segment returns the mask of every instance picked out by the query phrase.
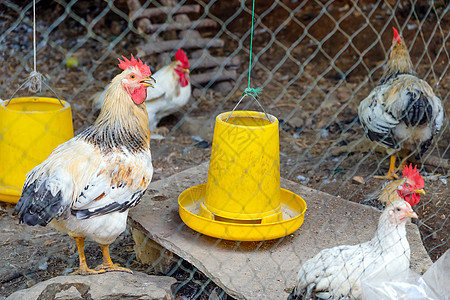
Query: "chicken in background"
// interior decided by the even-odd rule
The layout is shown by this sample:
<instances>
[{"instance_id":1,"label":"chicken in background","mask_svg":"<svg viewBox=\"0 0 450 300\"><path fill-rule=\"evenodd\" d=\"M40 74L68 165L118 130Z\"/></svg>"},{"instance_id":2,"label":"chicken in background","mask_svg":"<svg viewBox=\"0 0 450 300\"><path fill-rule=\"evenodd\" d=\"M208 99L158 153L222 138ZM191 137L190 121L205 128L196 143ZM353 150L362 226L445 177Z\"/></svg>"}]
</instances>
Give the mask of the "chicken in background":
<instances>
[{"instance_id":1,"label":"chicken in background","mask_svg":"<svg viewBox=\"0 0 450 300\"><path fill-rule=\"evenodd\" d=\"M402 172L402 178L389 182L381 191L371 195L366 199L359 202L362 204L373 206L381 210L384 206L388 205L392 202L404 199L412 206L416 205L421 200L421 195L425 195L424 186L424 180L421 176L416 166L413 167L411 163L409 166L405 165Z\"/></svg>"},{"instance_id":2,"label":"chicken in background","mask_svg":"<svg viewBox=\"0 0 450 300\"><path fill-rule=\"evenodd\" d=\"M189 62L186 53L180 48L175 55L175 61L166 66L154 73L152 77L156 80L154 87L145 100L145 105L147 109L149 121L148 126L151 132L165 131L163 130L157 130L157 125L162 118L171 114L177 111L185 105L186 105L190 98L191 94L191 85L189 77ZM94 109L100 109L104 101L106 90L104 92L95 94L94 96L93 105Z\"/></svg>"},{"instance_id":3,"label":"chicken in background","mask_svg":"<svg viewBox=\"0 0 450 300\"><path fill-rule=\"evenodd\" d=\"M379 178L384 178L388 179L397 178L395 165L397 152L402 155L402 165L406 164L406 159L412 152L417 151L416 159L420 159L430 146L433 138L439 131L443 123L443 109L441 100L435 95L430 85L425 81L415 76L415 72L406 45L394 27L394 35L391 50L384 74L377 87L373 89L369 96L360 103L358 111L359 119L365 131L366 136L371 140L376 142L389 149L391 159L388 173L384 176L375 176Z\"/></svg>"},{"instance_id":4,"label":"chicken in background","mask_svg":"<svg viewBox=\"0 0 450 300\"><path fill-rule=\"evenodd\" d=\"M358 245L344 245L322 250L315 256L304 263L298 273L296 286L287 300L300 299L361 299L361 280L377 271L383 280L393 280L400 274L404 274L408 271L410 263L410 247L406 235L406 221L410 218L417 218L409 203L400 199L390 203L381 214L376 233L372 240ZM396 195L400 190L391 191Z\"/></svg>"},{"instance_id":5,"label":"chicken in background","mask_svg":"<svg viewBox=\"0 0 450 300\"><path fill-rule=\"evenodd\" d=\"M95 123L70 140L58 146L47 159L27 174L21 197L15 208L15 213L19 215L20 221L28 225L50 225L74 238L77 244L79 256L79 269L73 273L83 275L103 273L109 271L132 272L112 262L109 253L109 245L125 230L128 210L138 204L145 192L152 178L153 170L150 148L150 132L148 128L148 116L144 102L147 97L148 87L152 87L153 80L149 67L132 56L130 61L124 57L118 66L124 71L114 78L106 91L103 107ZM87 267L84 250L84 238L90 238L99 244L103 253L103 263L94 270Z\"/></svg>"}]
</instances>

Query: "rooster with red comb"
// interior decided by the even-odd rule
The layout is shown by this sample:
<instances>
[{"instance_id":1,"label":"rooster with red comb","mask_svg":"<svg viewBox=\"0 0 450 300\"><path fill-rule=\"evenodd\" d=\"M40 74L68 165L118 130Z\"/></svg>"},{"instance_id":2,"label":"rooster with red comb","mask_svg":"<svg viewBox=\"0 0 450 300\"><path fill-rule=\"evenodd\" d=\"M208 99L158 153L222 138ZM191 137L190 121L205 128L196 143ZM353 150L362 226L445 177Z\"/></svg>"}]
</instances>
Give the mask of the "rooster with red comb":
<instances>
[{"instance_id":1,"label":"rooster with red comb","mask_svg":"<svg viewBox=\"0 0 450 300\"><path fill-rule=\"evenodd\" d=\"M187 55L182 49L178 49L175 55L175 60L171 63L157 71L153 76L156 82L151 92L147 96L144 103L147 108L149 122L148 126L152 133L163 132L165 128L157 128L159 121L164 117L174 113L181 109L189 101L191 94L191 85L189 75L189 61ZM101 93L94 94L93 103L94 109L100 109L104 101L106 90Z\"/></svg>"},{"instance_id":2,"label":"rooster with red comb","mask_svg":"<svg viewBox=\"0 0 450 300\"><path fill-rule=\"evenodd\" d=\"M390 55L386 65L385 71L379 83L372 91L367 98L360 103L358 111L358 116L368 138L387 148L391 158L389 170L385 176L377 177L390 179L397 178L395 165L397 152L402 155L402 167L411 153L416 153L416 159L420 159L430 146L434 136L439 132L443 124L443 108L441 100L436 96L431 87L427 82L417 77L407 48L397 30L393 27L394 33Z\"/></svg>"},{"instance_id":3,"label":"rooster with red comb","mask_svg":"<svg viewBox=\"0 0 450 300\"><path fill-rule=\"evenodd\" d=\"M128 210L138 204L145 192L152 178L153 170L150 148L150 136L146 107L143 103L151 91L147 87L152 87L154 82L149 67L140 60L131 56L131 60L123 57L118 66L124 71L114 78L106 91L104 105L95 123L70 140L58 146L47 159L28 173L20 199L15 208L21 222L31 226L38 225L43 226L50 225L74 238L77 244L79 256L79 269L73 273L84 275L116 271L131 272L130 270L113 263L109 251L109 245L125 230ZM87 267L84 250L84 242L87 237L99 244L103 254L103 262L95 270Z\"/></svg>"},{"instance_id":4,"label":"rooster with red comb","mask_svg":"<svg viewBox=\"0 0 450 300\"><path fill-rule=\"evenodd\" d=\"M403 177L399 179L389 182L381 191L369 196L369 198L362 201L359 203L377 207L379 209L390 204L392 202L403 200L410 204L410 206L415 206L421 199L421 195L425 195L424 186L424 180L420 174L416 166L413 167L411 163L410 165L404 165L402 173Z\"/></svg>"}]
</instances>

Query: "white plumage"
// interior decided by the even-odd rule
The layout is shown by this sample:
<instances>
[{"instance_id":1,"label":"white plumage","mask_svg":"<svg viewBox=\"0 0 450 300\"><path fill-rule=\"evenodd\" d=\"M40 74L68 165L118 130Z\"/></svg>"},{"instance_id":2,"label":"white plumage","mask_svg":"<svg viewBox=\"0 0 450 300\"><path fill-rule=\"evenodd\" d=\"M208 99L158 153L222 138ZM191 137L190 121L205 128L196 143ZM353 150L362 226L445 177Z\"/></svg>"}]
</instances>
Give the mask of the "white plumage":
<instances>
[{"instance_id":1,"label":"white plumage","mask_svg":"<svg viewBox=\"0 0 450 300\"><path fill-rule=\"evenodd\" d=\"M34 184L33 191L37 193L41 189L48 189L54 198L59 192L61 196L57 217L50 222L51 225L73 237L82 236L89 238L100 244L106 245L110 244L125 230L128 208L135 206L141 198L152 178L153 170L150 150L133 154L123 147L120 151L102 152L99 148L86 142L81 137L77 137L57 147L47 160L33 169L28 175L25 184L25 188ZM124 176L129 169L129 177Z\"/></svg>"},{"instance_id":2,"label":"white plumage","mask_svg":"<svg viewBox=\"0 0 450 300\"><path fill-rule=\"evenodd\" d=\"M73 237L77 243L80 260L80 267L77 272L82 275L102 273L108 271L131 271L112 263L109 253L109 245L125 230L128 210L139 203L152 178L153 170L150 148L150 136L147 113L145 107L142 103L147 96L151 72L148 66L132 57L131 61L124 59L118 66L125 70L113 79L105 94L105 102L96 122L72 139L58 146L47 159L27 174L21 197L15 209L19 215L20 221L32 226L37 225L45 226L49 224ZM92 239L102 247L104 262L96 270L88 269L84 253L84 238Z\"/></svg>"},{"instance_id":3,"label":"white plumage","mask_svg":"<svg viewBox=\"0 0 450 300\"><path fill-rule=\"evenodd\" d=\"M388 205L380 217L376 234L372 240L358 245L345 245L323 250L314 257L304 263L298 273L297 284L288 299L311 299L312 295L322 299L361 299L361 279L383 266L384 270L380 274L387 280L400 273L408 271L410 259L410 248L406 236L406 220L410 217L417 217L407 202L403 201L396 201Z\"/></svg>"}]
</instances>

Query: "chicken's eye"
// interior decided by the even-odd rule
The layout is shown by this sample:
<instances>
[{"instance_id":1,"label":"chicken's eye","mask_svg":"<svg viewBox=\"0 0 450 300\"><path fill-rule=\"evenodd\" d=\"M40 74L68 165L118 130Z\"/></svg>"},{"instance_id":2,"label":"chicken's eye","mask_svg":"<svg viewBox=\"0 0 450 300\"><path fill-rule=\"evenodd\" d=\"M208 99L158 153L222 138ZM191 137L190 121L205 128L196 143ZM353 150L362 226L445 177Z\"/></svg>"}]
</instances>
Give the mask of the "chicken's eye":
<instances>
[{"instance_id":1,"label":"chicken's eye","mask_svg":"<svg viewBox=\"0 0 450 300\"><path fill-rule=\"evenodd\" d=\"M409 188L410 186L410 184L406 183L405 182L405 187Z\"/></svg>"},{"instance_id":2,"label":"chicken's eye","mask_svg":"<svg viewBox=\"0 0 450 300\"><path fill-rule=\"evenodd\" d=\"M131 74L130 77L130 79L135 79L137 77L133 74Z\"/></svg>"},{"instance_id":3,"label":"chicken's eye","mask_svg":"<svg viewBox=\"0 0 450 300\"><path fill-rule=\"evenodd\" d=\"M397 212L401 211L401 209L397 207L396 210L397 211L399 211Z\"/></svg>"}]
</instances>

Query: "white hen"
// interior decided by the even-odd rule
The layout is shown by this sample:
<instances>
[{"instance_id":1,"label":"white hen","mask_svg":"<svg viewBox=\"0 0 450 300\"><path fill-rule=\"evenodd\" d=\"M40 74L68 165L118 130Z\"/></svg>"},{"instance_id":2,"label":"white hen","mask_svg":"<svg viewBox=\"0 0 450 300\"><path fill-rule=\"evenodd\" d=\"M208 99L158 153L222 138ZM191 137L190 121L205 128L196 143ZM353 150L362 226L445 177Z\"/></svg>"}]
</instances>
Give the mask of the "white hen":
<instances>
[{"instance_id":1,"label":"white hen","mask_svg":"<svg viewBox=\"0 0 450 300\"><path fill-rule=\"evenodd\" d=\"M303 265L298 273L296 286L287 299L309 299L313 296L322 299L361 299L361 278L370 274L382 266L386 266L382 273L386 279L408 270L410 259L410 248L406 236L406 230L405 225L408 218L418 218L407 202L402 200L393 202L387 206L380 217L376 234L372 240L358 245L345 245L323 250Z\"/></svg>"},{"instance_id":2,"label":"white hen","mask_svg":"<svg viewBox=\"0 0 450 300\"><path fill-rule=\"evenodd\" d=\"M147 97L144 103L148 112L149 122L149 127L150 131L154 131L162 118L176 112L188 102L191 95L191 85L189 75L189 62L186 53L180 48L175 55L175 61L155 72L152 76L155 80L154 88L147 95ZM108 86L105 89L102 93L98 93L93 96L93 106L95 110L99 110L102 106Z\"/></svg>"}]
</instances>

